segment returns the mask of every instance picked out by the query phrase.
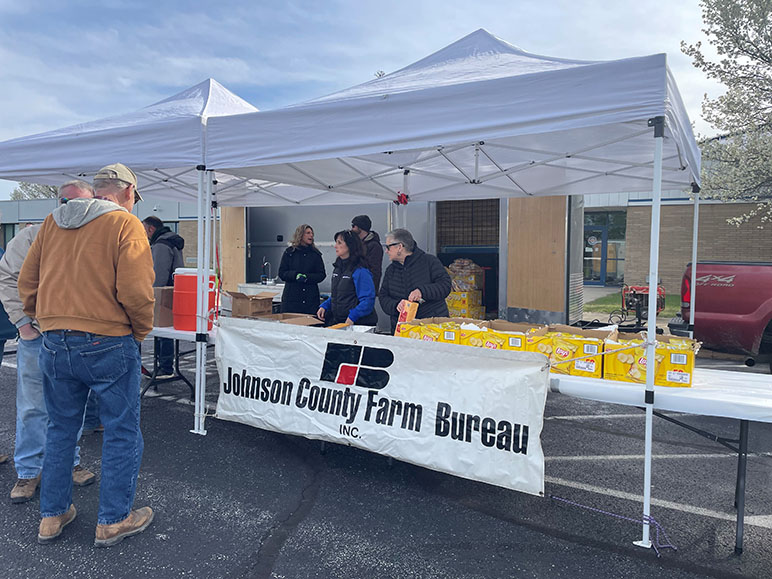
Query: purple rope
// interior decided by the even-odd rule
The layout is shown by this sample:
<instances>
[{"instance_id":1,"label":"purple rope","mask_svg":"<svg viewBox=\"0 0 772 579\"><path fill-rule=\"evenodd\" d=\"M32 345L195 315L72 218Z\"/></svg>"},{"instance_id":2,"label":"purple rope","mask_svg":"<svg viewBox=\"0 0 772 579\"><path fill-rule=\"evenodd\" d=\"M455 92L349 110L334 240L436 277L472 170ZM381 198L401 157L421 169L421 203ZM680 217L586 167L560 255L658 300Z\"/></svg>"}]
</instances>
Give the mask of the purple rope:
<instances>
[{"instance_id":1,"label":"purple rope","mask_svg":"<svg viewBox=\"0 0 772 579\"><path fill-rule=\"evenodd\" d=\"M636 524L643 523L653 524L655 528L655 540L652 545L658 557L661 557L660 549L670 548L677 551L677 546L671 544L663 527L652 517L647 515L643 515L642 521L600 509L592 507L553 495L549 495L551 499L591 511L634 523ZM662 533L665 543L660 543L660 532Z\"/></svg>"}]
</instances>

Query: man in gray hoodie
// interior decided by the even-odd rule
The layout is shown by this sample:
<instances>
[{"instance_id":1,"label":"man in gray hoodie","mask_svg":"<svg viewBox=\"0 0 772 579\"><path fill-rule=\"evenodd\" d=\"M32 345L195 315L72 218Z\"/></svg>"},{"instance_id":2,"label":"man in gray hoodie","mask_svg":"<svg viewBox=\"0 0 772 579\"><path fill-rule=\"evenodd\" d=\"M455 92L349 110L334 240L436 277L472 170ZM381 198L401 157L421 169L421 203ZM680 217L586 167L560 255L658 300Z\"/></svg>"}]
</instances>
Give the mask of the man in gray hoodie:
<instances>
[{"instance_id":1,"label":"man in gray hoodie","mask_svg":"<svg viewBox=\"0 0 772 579\"><path fill-rule=\"evenodd\" d=\"M17 352L16 438L14 460L18 478L10 494L12 503L25 503L34 497L40 481L49 419L43 393L43 376L38 364L38 356L42 342L42 338L37 322L24 314L17 284L20 271L25 258L41 226L37 224L22 229L9 243L0 263L0 300L19 333ZM78 180L68 182L60 187L58 197L62 205L71 199L94 197L94 191L90 184ZM85 486L95 482L95 474L80 466L80 448L76 445L73 466L73 485Z\"/></svg>"}]
</instances>

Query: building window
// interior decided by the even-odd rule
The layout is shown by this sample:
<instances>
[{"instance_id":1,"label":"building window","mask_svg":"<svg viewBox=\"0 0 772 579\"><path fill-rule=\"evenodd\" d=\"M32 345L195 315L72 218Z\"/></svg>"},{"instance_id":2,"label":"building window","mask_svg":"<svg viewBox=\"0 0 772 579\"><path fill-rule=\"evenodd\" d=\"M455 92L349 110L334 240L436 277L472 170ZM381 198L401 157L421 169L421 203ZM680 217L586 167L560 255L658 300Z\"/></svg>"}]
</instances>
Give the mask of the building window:
<instances>
[{"instance_id":1,"label":"building window","mask_svg":"<svg viewBox=\"0 0 772 579\"><path fill-rule=\"evenodd\" d=\"M622 285L624 281L625 257L626 211L594 211L585 213L584 242L584 280L586 284L603 285Z\"/></svg>"}]
</instances>

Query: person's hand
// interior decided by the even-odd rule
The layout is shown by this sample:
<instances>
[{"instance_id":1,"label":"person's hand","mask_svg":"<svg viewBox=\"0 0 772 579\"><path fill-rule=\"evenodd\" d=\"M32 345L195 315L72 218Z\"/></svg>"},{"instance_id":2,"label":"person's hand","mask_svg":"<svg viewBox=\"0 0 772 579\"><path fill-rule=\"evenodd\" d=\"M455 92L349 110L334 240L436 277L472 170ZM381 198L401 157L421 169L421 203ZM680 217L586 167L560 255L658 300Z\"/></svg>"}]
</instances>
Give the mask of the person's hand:
<instances>
[{"instance_id":1,"label":"person's hand","mask_svg":"<svg viewBox=\"0 0 772 579\"><path fill-rule=\"evenodd\" d=\"M346 322L345 320L346 325L354 325L354 321L347 317Z\"/></svg>"},{"instance_id":2,"label":"person's hand","mask_svg":"<svg viewBox=\"0 0 772 579\"><path fill-rule=\"evenodd\" d=\"M409 294L408 299L408 301L413 302L418 302L422 301L422 294L420 290L421 289L415 289Z\"/></svg>"},{"instance_id":3,"label":"person's hand","mask_svg":"<svg viewBox=\"0 0 772 579\"><path fill-rule=\"evenodd\" d=\"M299 274L296 274L296 281L300 282L304 282L308 279L307 278L306 274L301 273L297 273Z\"/></svg>"},{"instance_id":4,"label":"person's hand","mask_svg":"<svg viewBox=\"0 0 772 579\"><path fill-rule=\"evenodd\" d=\"M317 317L321 320L323 321L325 318L326 309L320 307L317 312Z\"/></svg>"},{"instance_id":5,"label":"person's hand","mask_svg":"<svg viewBox=\"0 0 772 579\"><path fill-rule=\"evenodd\" d=\"M39 338L40 334L37 330L30 322L18 328L20 338L24 340L33 340Z\"/></svg>"},{"instance_id":6,"label":"person's hand","mask_svg":"<svg viewBox=\"0 0 772 579\"><path fill-rule=\"evenodd\" d=\"M402 313L404 308L403 301L404 300L400 300L397 305L396 307L399 313Z\"/></svg>"}]
</instances>

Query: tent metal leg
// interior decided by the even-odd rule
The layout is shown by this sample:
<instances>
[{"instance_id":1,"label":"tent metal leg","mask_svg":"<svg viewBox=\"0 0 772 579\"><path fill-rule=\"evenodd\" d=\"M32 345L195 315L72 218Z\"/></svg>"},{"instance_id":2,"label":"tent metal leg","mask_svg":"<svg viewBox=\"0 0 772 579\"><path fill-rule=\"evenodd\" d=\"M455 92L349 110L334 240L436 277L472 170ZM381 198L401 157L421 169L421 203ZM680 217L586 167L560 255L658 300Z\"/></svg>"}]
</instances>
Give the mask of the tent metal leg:
<instances>
[{"instance_id":1,"label":"tent metal leg","mask_svg":"<svg viewBox=\"0 0 772 579\"><path fill-rule=\"evenodd\" d=\"M690 301L689 337L693 339L694 335L693 329L695 322L695 304L697 288L696 284L698 239L699 221L699 191L694 191L693 222L692 253L691 264L692 262L690 289L691 294Z\"/></svg>"},{"instance_id":2,"label":"tent metal leg","mask_svg":"<svg viewBox=\"0 0 772 579\"><path fill-rule=\"evenodd\" d=\"M746 476L749 423L747 420L740 420L740 431L738 461L737 478L735 498L735 503L737 511L736 534L736 539L734 551L736 555L742 554L743 550L744 516Z\"/></svg>"},{"instance_id":3,"label":"tent metal leg","mask_svg":"<svg viewBox=\"0 0 772 579\"><path fill-rule=\"evenodd\" d=\"M654 127L654 139L655 149L653 161L653 183L650 240L648 315L647 329L648 333L646 354L647 368L655 368L656 314L659 260L659 241L661 198L663 146L665 120L662 116L649 119L649 126ZM652 452L654 391L654 371L647 372L645 391L646 412L644 441L645 445L643 507L642 520L642 539L633 544L646 548L651 548L650 533Z\"/></svg>"},{"instance_id":4,"label":"tent metal leg","mask_svg":"<svg viewBox=\"0 0 772 579\"><path fill-rule=\"evenodd\" d=\"M207 222L210 217L212 176L202 164L198 167L199 173L198 207L197 284L197 301L196 334L205 335L208 329L208 297L209 285L208 248L205 233ZM206 431L204 427L205 418L206 354L206 342L196 341L196 365L194 427L191 432L196 434L205 435Z\"/></svg>"}]
</instances>

